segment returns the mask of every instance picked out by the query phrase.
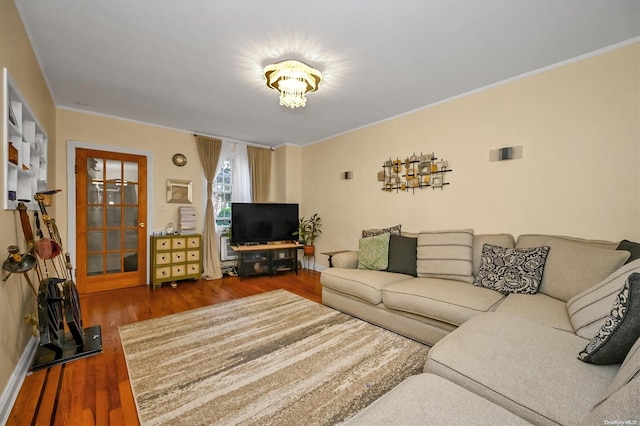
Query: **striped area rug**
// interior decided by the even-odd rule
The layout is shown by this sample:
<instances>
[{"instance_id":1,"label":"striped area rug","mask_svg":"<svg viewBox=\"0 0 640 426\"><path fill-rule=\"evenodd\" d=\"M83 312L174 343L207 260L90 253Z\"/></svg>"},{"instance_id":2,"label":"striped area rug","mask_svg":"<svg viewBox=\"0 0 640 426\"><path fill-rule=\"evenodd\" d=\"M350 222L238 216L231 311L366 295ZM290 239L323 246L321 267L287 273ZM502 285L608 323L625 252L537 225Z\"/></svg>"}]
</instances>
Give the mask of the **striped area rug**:
<instances>
[{"instance_id":1,"label":"striped area rug","mask_svg":"<svg viewBox=\"0 0 640 426\"><path fill-rule=\"evenodd\" d=\"M173 424L185 425L232 424L326 425L342 423L409 376L422 372L429 347L285 291L277 290L257 295L168 316L126 325L119 328L140 421L144 425Z\"/></svg>"}]
</instances>

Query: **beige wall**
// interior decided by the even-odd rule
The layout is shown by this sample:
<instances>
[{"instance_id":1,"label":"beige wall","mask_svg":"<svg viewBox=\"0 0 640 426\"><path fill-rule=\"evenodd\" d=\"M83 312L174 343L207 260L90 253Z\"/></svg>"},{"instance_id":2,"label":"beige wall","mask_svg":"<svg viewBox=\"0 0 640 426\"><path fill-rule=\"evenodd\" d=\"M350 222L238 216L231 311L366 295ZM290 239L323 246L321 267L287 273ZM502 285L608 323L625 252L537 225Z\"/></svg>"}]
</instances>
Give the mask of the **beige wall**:
<instances>
[{"instance_id":1,"label":"beige wall","mask_svg":"<svg viewBox=\"0 0 640 426\"><path fill-rule=\"evenodd\" d=\"M0 67L6 67L25 99L47 133L49 140L49 153L54 152L56 144L55 130L55 108L14 4L12 0L0 0ZM4 391L31 335L30 330L23 320L23 316L30 313L36 313L35 300L24 279L17 275L12 275L6 283L0 283L0 349L0 392ZM23 235L14 211L0 210L0 257L4 261L7 245L18 244L23 249L25 245ZM6 163L6 152L0 152L1 165ZM56 167L50 155L49 162L51 168ZM3 119L2 126L6 125Z\"/></svg>"},{"instance_id":2,"label":"beige wall","mask_svg":"<svg viewBox=\"0 0 640 426\"><path fill-rule=\"evenodd\" d=\"M301 203L301 170L302 148L297 146L288 145L284 145L274 150L273 160L275 175L272 187L274 194L273 200L277 202L296 203Z\"/></svg>"},{"instance_id":3,"label":"beige wall","mask_svg":"<svg viewBox=\"0 0 640 426\"><path fill-rule=\"evenodd\" d=\"M516 235L527 233L552 233L615 240L640 240L640 107L640 44L631 45L431 107L414 113L305 147L303 151L302 214L319 213L324 220L324 233L317 241L319 251L357 248L360 229L402 224L403 230L416 232L425 229L474 228L477 233L506 232ZM449 162L453 172L447 175L448 186L441 190L423 189L412 193L384 193L375 177L385 159L432 151ZM523 145L524 157L518 161L488 162L490 149ZM341 171L354 171L354 180L340 180ZM320 256L316 261L326 266L326 257Z\"/></svg>"},{"instance_id":4,"label":"beige wall","mask_svg":"<svg viewBox=\"0 0 640 426\"><path fill-rule=\"evenodd\" d=\"M169 222L177 225L179 204L166 203L166 179L192 180L193 184L193 206L197 208L198 229L202 229L205 203L205 184L194 136L190 133L123 120L62 109L58 109L57 120L57 138L59 142L59 149L55 152L58 166L55 171L56 178L60 185L66 186L67 162L67 141L71 141L94 144L100 149L112 147L116 150L125 148L139 152L150 152L152 160L148 164L152 175L149 185L150 204L153 216L148 224L149 232L165 229ZM67 190L56 195L57 213L60 218L67 218ZM180 167L174 166L172 156L176 153L183 153L187 158L187 165ZM59 227L64 239L67 234L67 222L59 219Z\"/></svg>"}]
</instances>

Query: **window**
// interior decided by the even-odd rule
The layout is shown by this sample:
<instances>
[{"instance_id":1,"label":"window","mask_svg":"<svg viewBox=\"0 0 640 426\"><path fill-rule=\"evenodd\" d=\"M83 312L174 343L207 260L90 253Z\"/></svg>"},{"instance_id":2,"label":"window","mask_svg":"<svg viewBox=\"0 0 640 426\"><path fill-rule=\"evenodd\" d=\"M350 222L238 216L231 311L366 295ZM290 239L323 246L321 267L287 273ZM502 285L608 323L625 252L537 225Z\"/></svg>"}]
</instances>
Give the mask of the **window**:
<instances>
[{"instance_id":1,"label":"window","mask_svg":"<svg viewBox=\"0 0 640 426\"><path fill-rule=\"evenodd\" d=\"M213 183L213 198L212 196L216 227L227 227L231 225L231 199L233 187L233 160L225 160L219 172L216 176Z\"/></svg>"}]
</instances>

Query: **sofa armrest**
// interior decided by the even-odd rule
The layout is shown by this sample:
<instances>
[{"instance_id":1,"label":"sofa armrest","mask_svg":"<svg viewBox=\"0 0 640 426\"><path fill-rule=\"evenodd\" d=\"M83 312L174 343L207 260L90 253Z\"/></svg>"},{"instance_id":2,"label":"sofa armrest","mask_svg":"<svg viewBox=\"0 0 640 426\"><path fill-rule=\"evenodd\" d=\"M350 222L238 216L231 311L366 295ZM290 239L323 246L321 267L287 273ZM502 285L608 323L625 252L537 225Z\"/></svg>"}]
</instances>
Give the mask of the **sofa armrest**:
<instances>
[{"instance_id":1,"label":"sofa armrest","mask_svg":"<svg viewBox=\"0 0 640 426\"><path fill-rule=\"evenodd\" d=\"M332 256L332 263L333 267L339 268L350 269L357 269L358 261L358 251L349 251L345 252Z\"/></svg>"}]
</instances>

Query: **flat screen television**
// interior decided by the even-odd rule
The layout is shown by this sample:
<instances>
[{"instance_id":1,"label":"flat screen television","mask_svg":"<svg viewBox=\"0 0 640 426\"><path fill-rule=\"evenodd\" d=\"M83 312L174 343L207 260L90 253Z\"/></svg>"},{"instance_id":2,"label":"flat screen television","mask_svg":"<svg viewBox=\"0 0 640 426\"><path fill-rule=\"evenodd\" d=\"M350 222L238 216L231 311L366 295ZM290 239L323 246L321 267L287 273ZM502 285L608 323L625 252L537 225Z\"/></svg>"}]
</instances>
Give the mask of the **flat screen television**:
<instances>
[{"instance_id":1,"label":"flat screen television","mask_svg":"<svg viewBox=\"0 0 640 426\"><path fill-rule=\"evenodd\" d=\"M298 229L299 221L299 204L287 203L232 203L231 210L231 236L232 244L246 245L251 244L265 244L270 242L289 241L297 241L297 236L292 235Z\"/></svg>"}]
</instances>

